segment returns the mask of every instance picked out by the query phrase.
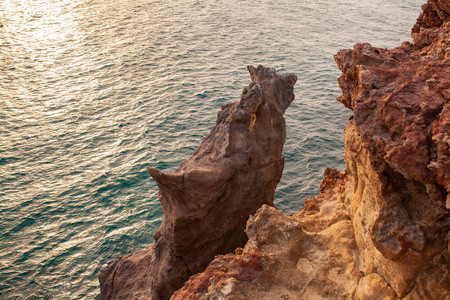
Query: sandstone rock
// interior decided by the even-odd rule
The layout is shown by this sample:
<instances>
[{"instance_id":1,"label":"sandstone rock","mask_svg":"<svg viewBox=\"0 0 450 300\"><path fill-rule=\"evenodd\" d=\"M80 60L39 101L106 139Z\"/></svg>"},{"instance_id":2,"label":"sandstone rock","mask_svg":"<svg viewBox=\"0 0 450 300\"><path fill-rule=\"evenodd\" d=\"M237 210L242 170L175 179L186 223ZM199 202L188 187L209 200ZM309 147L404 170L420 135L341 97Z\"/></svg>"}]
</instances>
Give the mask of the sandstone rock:
<instances>
[{"instance_id":1,"label":"sandstone rock","mask_svg":"<svg viewBox=\"0 0 450 300\"><path fill-rule=\"evenodd\" d=\"M273 199L276 186L281 177L284 161L281 155L286 133L283 113L294 99L293 88L296 81L296 75L279 76L270 68L248 66L252 82L243 92L239 102L224 105L218 115L216 126L211 131L191 158L184 162L174 173L166 174L154 168L148 168L148 172L156 181L160 191L159 196L164 213L163 223L154 236L154 242L149 248L116 258L103 269L99 276L101 287L100 299L167 299L192 275L203 271L216 255L229 253L246 244L247 237L244 231L248 217L264 204L273 205ZM247 263L235 267L244 269L239 279L251 278L254 273L247 268L255 268L254 272L258 271L258 261ZM225 292L230 286L225 285Z\"/></svg>"},{"instance_id":2,"label":"sandstone rock","mask_svg":"<svg viewBox=\"0 0 450 300\"><path fill-rule=\"evenodd\" d=\"M248 222L246 231L249 239L244 249L238 249L236 253L217 257L204 272L191 277L184 287L176 292L171 299L320 299L346 299L351 297L355 290L360 276L358 258L359 252L355 243L352 223L342 204L339 191L349 183L345 175L334 170L328 180L334 184L326 184L327 187L319 197L309 199L303 210L295 216L285 216L277 209L264 205Z\"/></svg>"},{"instance_id":3,"label":"sandstone rock","mask_svg":"<svg viewBox=\"0 0 450 300\"><path fill-rule=\"evenodd\" d=\"M339 101L354 112L345 131L345 160L347 169L343 172L327 168L318 197L306 199L303 210L294 216L284 216L274 208L264 206L247 222L247 232L249 239L245 247L235 253L217 257L205 272L191 277L184 287L174 294L173 299L421 299L450 299L450 161L450 37L449 0L429 0L412 31L414 44L406 42L392 50L375 48L368 44L356 44L353 50L342 50L334 57L343 74L338 81L342 91Z\"/></svg>"},{"instance_id":4,"label":"sandstone rock","mask_svg":"<svg viewBox=\"0 0 450 300\"><path fill-rule=\"evenodd\" d=\"M379 274L373 273L360 279L359 283L354 296L354 300L377 300L381 299L386 300L393 300L397 299L396 295L383 278Z\"/></svg>"},{"instance_id":5,"label":"sandstone rock","mask_svg":"<svg viewBox=\"0 0 450 300\"><path fill-rule=\"evenodd\" d=\"M345 158L352 189L347 189L345 202L354 225L356 241L364 263L361 270L364 274L377 273L386 281L399 297L403 297L413 288L421 294L443 299L449 295L437 292L449 284L449 278L441 280L428 275L426 284L419 285L425 273L436 268L448 273L448 266L444 263L436 264L434 258L444 252L446 237L450 224L449 211L444 207L450 191L448 177L450 172L448 143L449 125L448 113L450 78L450 61L446 50L450 42L450 16L441 9L443 1L428 1L412 32L415 44L404 43L401 47L390 50L374 48L368 44L356 44L353 50L342 50L334 57L343 74L338 80L344 94L337 99L354 112L345 133Z\"/></svg>"},{"instance_id":6,"label":"sandstone rock","mask_svg":"<svg viewBox=\"0 0 450 300\"><path fill-rule=\"evenodd\" d=\"M353 223L356 242L360 251L360 258L362 262L360 272L367 274L377 273L384 279L395 292L398 297L404 297L416 283L417 277L425 270L431 266L433 257L443 251L446 231L449 225L448 213L442 205L443 199L434 200L427 192L426 188L418 182L408 180L391 169L388 164L379 159L365 148L354 121L352 119L345 132L346 148L345 157L350 184L345 193L345 204Z\"/></svg>"}]
</instances>

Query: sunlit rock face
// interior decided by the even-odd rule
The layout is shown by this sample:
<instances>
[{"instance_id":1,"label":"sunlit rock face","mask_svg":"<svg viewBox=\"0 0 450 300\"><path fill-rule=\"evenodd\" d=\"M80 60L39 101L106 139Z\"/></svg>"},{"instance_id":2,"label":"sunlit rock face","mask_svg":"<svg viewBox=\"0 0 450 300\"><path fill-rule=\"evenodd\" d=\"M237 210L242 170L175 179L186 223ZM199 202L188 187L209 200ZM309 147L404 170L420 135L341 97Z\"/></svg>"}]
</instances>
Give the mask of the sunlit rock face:
<instances>
[{"instance_id":1,"label":"sunlit rock face","mask_svg":"<svg viewBox=\"0 0 450 300\"><path fill-rule=\"evenodd\" d=\"M159 196L164 213L163 223L154 236L154 242L149 248L116 258L103 269L99 276L101 287L100 299L167 299L192 275L203 271L216 255L232 252L237 248L245 245L247 237L244 231L248 217L253 214L264 204L272 206L276 186L281 177L284 164L282 153L286 132L283 114L294 98L293 88L296 81L296 75L279 76L270 68L248 66L252 81L248 88L244 89L239 102L224 105L218 115L216 125L190 159L184 162L174 173L166 174L154 168L147 169L157 183L160 191Z\"/></svg>"},{"instance_id":2,"label":"sunlit rock face","mask_svg":"<svg viewBox=\"0 0 450 300\"><path fill-rule=\"evenodd\" d=\"M348 182L346 174L328 168L328 182L322 193L316 198L307 199L304 209L300 213L293 216L286 216L274 207L264 206L253 216L249 219L246 231L250 240L243 249L237 249L236 253L217 257L203 273L192 276L182 289L176 291L171 299L322 299L351 299L359 278L359 251L355 242L352 222L341 200L341 193Z\"/></svg>"},{"instance_id":3,"label":"sunlit rock face","mask_svg":"<svg viewBox=\"0 0 450 300\"><path fill-rule=\"evenodd\" d=\"M345 153L346 169L343 173L333 169L326 169L318 197L306 199L304 209L294 216L285 216L273 207L263 206L248 222L246 230L249 240L245 246L234 253L217 257L204 272L191 277L185 285L173 295L172 299L450 299L450 184L450 33L449 0L429 0L412 31L414 44L406 43L391 50L375 48L368 44L358 44L351 50L342 50L334 57L343 75L337 80L344 94L336 99L354 112L345 131Z\"/></svg>"},{"instance_id":4,"label":"sunlit rock face","mask_svg":"<svg viewBox=\"0 0 450 300\"><path fill-rule=\"evenodd\" d=\"M373 48L368 44L356 44L353 50L342 50L335 56L337 63L343 74L338 80L344 94L338 100L355 112L346 130L346 162L352 185L346 196L346 204L352 208L349 212L355 227L355 235L364 263L362 270L363 274L376 273L383 277L399 298L411 293L425 299L430 294L435 299L448 296L450 278L436 276L441 271L448 270L448 254L446 238L450 227L449 211L450 173L450 124L449 120L450 84L450 15L439 5L440 1L430 1L423 6L423 11L412 31L415 44L403 43L400 47L390 50Z\"/></svg>"}]
</instances>

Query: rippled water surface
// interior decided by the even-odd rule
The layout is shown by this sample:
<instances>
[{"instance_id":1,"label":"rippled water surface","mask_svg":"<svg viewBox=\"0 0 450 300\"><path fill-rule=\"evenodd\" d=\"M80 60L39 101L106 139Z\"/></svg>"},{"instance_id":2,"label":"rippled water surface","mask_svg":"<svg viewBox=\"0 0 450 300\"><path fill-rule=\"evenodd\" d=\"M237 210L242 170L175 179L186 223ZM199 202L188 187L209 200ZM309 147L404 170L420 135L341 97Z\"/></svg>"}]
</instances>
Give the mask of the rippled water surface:
<instances>
[{"instance_id":1,"label":"rippled water surface","mask_svg":"<svg viewBox=\"0 0 450 300\"><path fill-rule=\"evenodd\" d=\"M333 99L340 94L336 81L340 74L332 57L339 49L352 47L355 42L369 42L378 47L393 47L410 38L409 34L424 0L164 0L2 0L0 7L0 299L95 299L99 292L97 277L102 266L114 257L144 248L152 242L152 234L162 221L162 213L157 196L157 188L146 172L146 166L153 166L170 173L194 151L215 123L216 115L222 104L239 100L240 92L250 81L246 66L262 64L273 67L280 73L294 73L299 76L295 89L296 99L286 113L287 138L284 150L286 161L284 173L276 194L275 205L286 213L294 213L300 210L305 198L316 195L324 168L328 166L343 169L343 130L350 112Z\"/></svg>"}]
</instances>

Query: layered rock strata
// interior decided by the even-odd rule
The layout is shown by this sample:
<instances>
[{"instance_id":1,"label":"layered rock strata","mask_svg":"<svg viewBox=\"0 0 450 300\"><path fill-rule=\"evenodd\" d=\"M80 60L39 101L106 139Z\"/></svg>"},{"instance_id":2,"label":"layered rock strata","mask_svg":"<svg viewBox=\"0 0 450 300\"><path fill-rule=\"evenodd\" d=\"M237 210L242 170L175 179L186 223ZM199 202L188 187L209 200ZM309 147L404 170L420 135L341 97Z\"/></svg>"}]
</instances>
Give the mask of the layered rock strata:
<instances>
[{"instance_id":1,"label":"layered rock strata","mask_svg":"<svg viewBox=\"0 0 450 300\"><path fill-rule=\"evenodd\" d=\"M391 50L375 48L368 44L358 44L351 50L342 50L334 57L343 75L337 80L344 94L336 99L354 112L345 131L345 155L346 169L343 173L333 169L327 169L317 197L306 200L303 210L294 216L286 216L273 207L263 206L248 222L246 230L249 240L245 246L236 250L234 254L218 256L204 272L192 276L182 289L175 292L173 299L450 299L450 159L450 2L446 0L429 0L412 31L414 44L405 42L399 47Z\"/></svg>"},{"instance_id":2,"label":"layered rock strata","mask_svg":"<svg viewBox=\"0 0 450 300\"><path fill-rule=\"evenodd\" d=\"M217 122L193 156L182 164L174 173L166 174L154 168L148 168L148 171L158 184L160 201L164 212L163 223L154 235L154 242L149 248L114 259L102 270L99 276L101 288L100 299L168 299L192 275L203 271L216 255L232 252L238 247L244 246L248 239L244 231L249 216L255 213L263 204L273 206L273 199L276 186L281 177L284 164L282 153L286 132L283 114L294 98L293 87L296 81L296 75L279 76L270 68L248 66L252 81L248 88L244 89L239 102L224 105L218 115Z\"/></svg>"}]
</instances>

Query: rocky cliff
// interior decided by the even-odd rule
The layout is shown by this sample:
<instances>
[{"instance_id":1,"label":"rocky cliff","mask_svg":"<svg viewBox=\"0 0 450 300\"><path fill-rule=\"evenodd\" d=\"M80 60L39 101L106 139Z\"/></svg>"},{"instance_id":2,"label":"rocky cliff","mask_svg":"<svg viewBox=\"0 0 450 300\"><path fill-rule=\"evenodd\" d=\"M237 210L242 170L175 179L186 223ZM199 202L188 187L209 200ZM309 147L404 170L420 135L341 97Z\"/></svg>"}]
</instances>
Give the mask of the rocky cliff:
<instances>
[{"instance_id":1,"label":"rocky cliff","mask_svg":"<svg viewBox=\"0 0 450 300\"><path fill-rule=\"evenodd\" d=\"M284 164L282 152L286 134L284 112L294 99L293 88L296 81L296 75L279 76L273 69L260 66L256 68L248 66L252 81L248 88L244 88L240 101L223 106L218 116L216 125L190 159L184 162L174 173L166 174L152 167L147 170L157 183L159 188L159 197L164 213L163 223L154 235L154 243L148 248L125 256L121 256L110 262L100 273L99 278L101 289L100 299L168 299L190 276L203 271L216 255L232 252L237 248L245 245L247 237L244 231L249 216L254 214L263 204L272 206L276 186L281 177Z\"/></svg>"},{"instance_id":2,"label":"rocky cliff","mask_svg":"<svg viewBox=\"0 0 450 300\"><path fill-rule=\"evenodd\" d=\"M392 50L375 48L368 44L356 44L352 50L342 50L334 56L342 75L338 80L343 95L336 99L354 112L344 133L346 170L342 172L329 168L325 172L318 197L306 199L303 210L292 216L284 215L272 205L275 186L281 175L283 164L281 153L285 135L283 113L293 98L294 75L279 76L271 69L249 67L253 82L242 94L241 101L222 107L216 125L194 155L172 174L164 174L153 168L148 169L160 188L160 198L165 214L163 224L155 235L155 241L149 248L114 260L100 273L101 299L246 299L450 299L450 0L429 0L412 30L413 43L406 42Z\"/></svg>"},{"instance_id":3,"label":"rocky cliff","mask_svg":"<svg viewBox=\"0 0 450 300\"><path fill-rule=\"evenodd\" d=\"M400 47L391 50L375 48L368 44L358 44L351 50L342 50L334 56L342 75L338 80L343 94L336 99L354 112L345 131L345 152L346 170L342 172L327 168L318 197L307 199L301 212L293 216L285 216L276 208L265 205L248 221L246 231L249 239L245 247L237 249L234 254L218 255L204 272L194 275L170 299L450 299L450 36L450 0L429 0L412 31L413 43L404 42Z\"/></svg>"}]
</instances>

